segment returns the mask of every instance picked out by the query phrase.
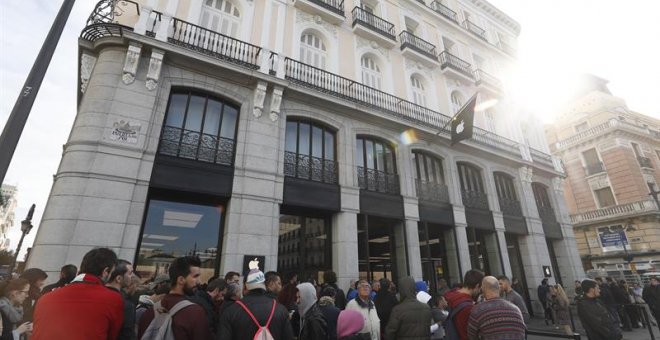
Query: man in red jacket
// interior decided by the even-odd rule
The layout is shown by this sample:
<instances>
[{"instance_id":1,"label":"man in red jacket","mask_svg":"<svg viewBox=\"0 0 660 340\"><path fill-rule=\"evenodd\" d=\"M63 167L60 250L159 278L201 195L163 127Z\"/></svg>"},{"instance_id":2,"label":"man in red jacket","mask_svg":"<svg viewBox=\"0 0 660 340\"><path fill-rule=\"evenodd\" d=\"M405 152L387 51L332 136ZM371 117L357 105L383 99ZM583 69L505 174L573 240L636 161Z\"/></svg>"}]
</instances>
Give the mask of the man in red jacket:
<instances>
[{"instance_id":1,"label":"man in red jacket","mask_svg":"<svg viewBox=\"0 0 660 340\"><path fill-rule=\"evenodd\" d=\"M88 252L84 257L80 266L80 275L76 276L72 283L43 296L38 301L34 315L34 331L31 340L56 339L81 340L98 340L117 339L123 320L123 303L121 295L117 292L107 288L103 285L109 278L117 263L117 256L113 251L107 248L97 248Z\"/></svg>"},{"instance_id":2,"label":"man in red jacket","mask_svg":"<svg viewBox=\"0 0 660 340\"><path fill-rule=\"evenodd\" d=\"M465 274L462 287L458 289L452 290L446 293L445 296L450 308L450 313L448 322L453 322L453 328L457 334L460 340L468 340L468 323L470 314L473 307L475 298L480 294L481 286L481 282L484 277L484 273L478 270L471 269ZM449 340L453 336L447 327L447 337Z\"/></svg>"}]
</instances>

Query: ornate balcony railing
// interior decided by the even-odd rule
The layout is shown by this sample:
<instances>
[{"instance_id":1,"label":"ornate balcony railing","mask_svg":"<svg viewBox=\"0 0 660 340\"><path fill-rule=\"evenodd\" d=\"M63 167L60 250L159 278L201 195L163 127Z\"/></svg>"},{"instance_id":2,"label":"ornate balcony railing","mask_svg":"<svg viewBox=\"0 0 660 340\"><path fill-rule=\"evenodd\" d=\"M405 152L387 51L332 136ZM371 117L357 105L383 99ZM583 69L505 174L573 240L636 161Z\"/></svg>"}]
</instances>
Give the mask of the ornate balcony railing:
<instances>
[{"instance_id":1,"label":"ornate balcony railing","mask_svg":"<svg viewBox=\"0 0 660 340\"><path fill-rule=\"evenodd\" d=\"M470 63L467 62L456 56L452 54L447 51L443 51L439 56L441 64L441 69L449 67L465 75L470 78L473 78L473 76Z\"/></svg>"},{"instance_id":2,"label":"ornate balcony railing","mask_svg":"<svg viewBox=\"0 0 660 340\"><path fill-rule=\"evenodd\" d=\"M435 202L448 203L450 202L449 198L449 194L447 185L439 183L421 180L422 179L415 179L415 184L416 188L417 196L420 200Z\"/></svg>"},{"instance_id":3,"label":"ornate balcony railing","mask_svg":"<svg viewBox=\"0 0 660 340\"><path fill-rule=\"evenodd\" d=\"M284 165L284 175L286 176L332 184L338 184L338 166L337 162L307 155L303 155L292 152L285 152Z\"/></svg>"},{"instance_id":4,"label":"ornate balcony railing","mask_svg":"<svg viewBox=\"0 0 660 340\"><path fill-rule=\"evenodd\" d=\"M380 109L397 117L419 124L425 125L439 130L449 121L450 117L411 102L349 79L286 57L285 62L286 79L337 97ZM519 143L474 126L472 140L487 147L495 148L517 158L521 158Z\"/></svg>"},{"instance_id":5,"label":"ornate balcony railing","mask_svg":"<svg viewBox=\"0 0 660 340\"><path fill-rule=\"evenodd\" d=\"M608 121L583 131L557 142L557 147L561 149L576 144L593 137L618 129L637 134L642 136L654 138L660 138L657 132L646 127L637 125L629 122L612 118ZM619 114L621 113L611 112L614 113Z\"/></svg>"},{"instance_id":6,"label":"ornate balcony railing","mask_svg":"<svg viewBox=\"0 0 660 340\"><path fill-rule=\"evenodd\" d=\"M556 215L553 208L552 207L548 207L538 206L538 210L539 216L542 222L542 223L546 223L551 224L557 223L557 220Z\"/></svg>"},{"instance_id":7,"label":"ornate balcony railing","mask_svg":"<svg viewBox=\"0 0 660 340\"><path fill-rule=\"evenodd\" d=\"M513 216L522 216L522 211L520 201L504 197L500 197L498 198L501 211L504 215Z\"/></svg>"},{"instance_id":8,"label":"ornate balcony railing","mask_svg":"<svg viewBox=\"0 0 660 340\"><path fill-rule=\"evenodd\" d=\"M572 223L578 225L588 224L611 219L619 219L631 216L653 212L660 214L655 202L651 199L639 201L613 206L572 215L570 217Z\"/></svg>"},{"instance_id":9,"label":"ornate balcony railing","mask_svg":"<svg viewBox=\"0 0 660 340\"><path fill-rule=\"evenodd\" d=\"M604 166L602 162L596 162L598 163L588 164L585 167L585 171L587 175L592 175L603 172L605 171Z\"/></svg>"},{"instance_id":10,"label":"ornate balcony railing","mask_svg":"<svg viewBox=\"0 0 660 340\"><path fill-rule=\"evenodd\" d=\"M357 166L358 176L358 184L360 188L365 190L381 192L389 194L398 195L400 192L399 178L397 174L388 173L381 171Z\"/></svg>"},{"instance_id":11,"label":"ornate balcony railing","mask_svg":"<svg viewBox=\"0 0 660 340\"><path fill-rule=\"evenodd\" d=\"M197 160L204 162L226 165L230 166L233 165L235 142L233 139L223 138L216 135L203 134L199 131L188 130L176 127L168 126L164 126L160 140L159 153L165 155Z\"/></svg>"},{"instance_id":12,"label":"ornate balcony railing","mask_svg":"<svg viewBox=\"0 0 660 340\"><path fill-rule=\"evenodd\" d=\"M482 85L482 84L491 86L499 89L503 86L502 85L501 81L494 76L486 72L481 69L477 69L474 71L475 85L478 85L476 86Z\"/></svg>"},{"instance_id":13,"label":"ornate balcony railing","mask_svg":"<svg viewBox=\"0 0 660 340\"><path fill-rule=\"evenodd\" d=\"M313 3L330 11L340 15L345 16L344 9L344 0L308 0L312 3Z\"/></svg>"},{"instance_id":14,"label":"ornate balcony railing","mask_svg":"<svg viewBox=\"0 0 660 340\"><path fill-rule=\"evenodd\" d=\"M433 1L431 4L431 8L436 12L450 20L455 21L453 22L458 23L457 16L456 12L454 11L442 4L438 1Z\"/></svg>"},{"instance_id":15,"label":"ornate balcony railing","mask_svg":"<svg viewBox=\"0 0 660 340\"><path fill-rule=\"evenodd\" d=\"M405 48L409 48L418 52L426 56L431 59L437 60L436 51L436 46L422 39L407 31L402 31L399 35L399 39L401 43L401 50L404 50Z\"/></svg>"},{"instance_id":16,"label":"ornate balcony railing","mask_svg":"<svg viewBox=\"0 0 660 340\"><path fill-rule=\"evenodd\" d=\"M394 24L391 23L359 7L355 7L352 11L353 23L352 25L361 24L371 29L380 34L393 40L396 40L395 33Z\"/></svg>"},{"instance_id":17,"label":"ornate balcony railing","mask_svg":"<svg viewBox=\"0 0 660 340\"><path fill-rule=\"evenodd\" d=\"M541 163L550 167L554 167L552 156L541 151L530 147L529 149L532 157L533 161L537 163Z\"/></svg>"},{"instance_id":18,"label":"ornate balcony railing","mask_svg":"<svg viewBox=\"0 0 660 340\"><path fill-rule=\"evenodd\" d=\"M465 207L476 208L478 209L489 210L488 201L486 193L478 191L466 190L461 190L462 197L462 201Z\"/></svg>"},{"instance_id":19,"label":"ornate balcony railing","mask_svg":"<svg viewBox=\"0 0 660 340\"><path fill-rule=\"evenodd\" d=\"M463 25L466 29L474 34L481 39L485 41L487 41L487 39L485 33L486 31L469 20L464 20Z\"/></svg>"},{"instance_id":20,"label":"ornate balcony railing","mask_svg":"<svg viewBox=\"0 0 660 340\"><path fill-rule=\"evenodd\" d=\"M175 18L172 36L167 40L171 43L205 54L245 66L249 68L258 69L259 54L262 48L202 27Z\"/></svg>"},{"instance_id":21,"label":"ornate balcony railing","mask_svg":"<svg viewBox=\"0 0 660 340\"><path fill-rule=\"evenodd\" d=\"M650 158L646 157L639 156L637 159L641 167L649 168L653 168L652 162Z\"/></svg>"}]
</instances>

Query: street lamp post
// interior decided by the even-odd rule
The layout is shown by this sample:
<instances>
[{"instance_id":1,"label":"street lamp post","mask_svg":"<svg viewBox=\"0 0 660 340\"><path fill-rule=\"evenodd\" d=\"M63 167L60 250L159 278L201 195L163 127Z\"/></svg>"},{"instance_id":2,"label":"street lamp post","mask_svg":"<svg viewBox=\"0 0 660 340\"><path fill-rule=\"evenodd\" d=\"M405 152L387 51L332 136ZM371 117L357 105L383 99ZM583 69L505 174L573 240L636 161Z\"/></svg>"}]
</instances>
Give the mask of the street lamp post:
<instances>
[{"instance_id":1,"label":"street lamp post","mask_svg":"<svg viewBox=\"0 0 660 340\"><path fill-rule=\"evenodd\" d=\"M9 269L9 273L13 273L22 244L26 235L30 232L33 227L31 222L34 212L36 205L33 203L30 209L25 220L21 221L21 228L22 234L20 239L11 265Z\"/></svg>"}]
</instances>

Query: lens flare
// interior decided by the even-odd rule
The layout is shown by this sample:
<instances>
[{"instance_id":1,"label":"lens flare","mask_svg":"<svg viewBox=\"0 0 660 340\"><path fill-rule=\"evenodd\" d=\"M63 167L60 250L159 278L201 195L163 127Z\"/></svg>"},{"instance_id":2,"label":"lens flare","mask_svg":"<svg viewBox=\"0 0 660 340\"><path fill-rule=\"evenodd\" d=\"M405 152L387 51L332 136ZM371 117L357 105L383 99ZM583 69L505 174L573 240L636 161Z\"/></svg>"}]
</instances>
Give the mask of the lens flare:
<instances>
[{"instance_id":1,"label":"lens flare","mask_svg":"<svg viewBox=\"0 0 660 340\"><path fill-rule=\"evenodd\" d=\"M488 99L490 100L486 100L479 103L475 106L475 111L479 112L480 111L484 111L494 106L498 103L498 100L496 99Z\"/></svg>"},{"instance_id":2,"label":"lens flare","mask_svg":"<svg viewBox=\"0 0 660 340\"><path fill-rule=\"evenodd\" d=\"M407 130L402 133L401 132L400 139L403 145L409 145L416 142L417 140L416 132L414 130L410 129L411 130Z\"/></svg>"}]
</instances>

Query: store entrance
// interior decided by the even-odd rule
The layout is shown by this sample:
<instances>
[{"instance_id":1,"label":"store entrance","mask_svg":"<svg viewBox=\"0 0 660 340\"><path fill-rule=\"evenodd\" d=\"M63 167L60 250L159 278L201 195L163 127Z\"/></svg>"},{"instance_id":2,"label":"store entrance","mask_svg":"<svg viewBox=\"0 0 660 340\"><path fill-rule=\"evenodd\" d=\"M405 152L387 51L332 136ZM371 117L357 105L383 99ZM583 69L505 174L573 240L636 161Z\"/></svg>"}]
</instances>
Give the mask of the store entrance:
<instances>
[{"instance_id":1,"label":"store entrance","mask_svg":"<svg viewBox=\"0 0 660 340\"><path fill-rule=\"evenodd\" d=\"M372 216L361 213L358 217L358 261L360 274L360 279L368 279L370 282L384 278L397 282L400 274L405 275L408 273L407 266L405 244L405 237L403 233L403 222L394 219Z\"/></svg>"},{"instance_id":2,"label":"store entrance","mask_svg":"<svg viewBox=\"0 0 660 340\"><path fill-rule=\"evenodd\" d=\"M531 303L529 295L529 291L523 264L518 240L519 236L515 234L506 233L506 243L512 274L511 280L517 279L519 283L522 287L523 297L526 303L529 312L533 315L533 310L531 307Z\"/></svg>"},{"instance_id":3,"label":"store entrance","mask_svg":"<svg viewBox=\"0 0 660 340\"><path fill-rule=\"evenodd\" d=\"M460 273L458 261L458 255L453 228L433 223L419 222L418 227L420 250L422 264L423 280L428 282L433 291L436 291L440 280L445 280L448 286L460 282Z\"/></svg>"}]
</instances>

